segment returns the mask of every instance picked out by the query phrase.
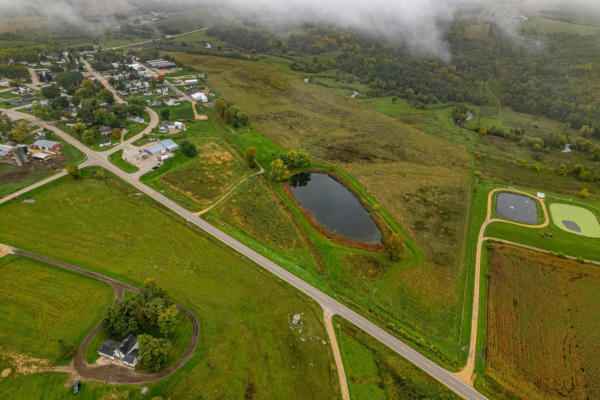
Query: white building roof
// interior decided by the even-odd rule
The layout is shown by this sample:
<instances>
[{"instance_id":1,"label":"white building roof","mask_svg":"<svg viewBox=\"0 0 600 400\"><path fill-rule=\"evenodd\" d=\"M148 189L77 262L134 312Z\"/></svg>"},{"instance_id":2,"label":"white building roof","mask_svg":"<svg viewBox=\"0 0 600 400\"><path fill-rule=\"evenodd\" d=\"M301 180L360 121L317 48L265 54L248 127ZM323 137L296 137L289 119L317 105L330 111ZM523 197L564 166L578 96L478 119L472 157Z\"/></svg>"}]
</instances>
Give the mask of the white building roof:
<instances>
[{"instance_id":1,"label":"white building roof","mask_svg":"<svg viewBox=\"0 0 600 400\"><path fill-rule=\"evenodd\" d=\"M60 143L58 142L42 139L38 140L37 140L33 143L33 147L38 147L43 149L47 149L51 148Z\"/></svg>"}]
</instances>

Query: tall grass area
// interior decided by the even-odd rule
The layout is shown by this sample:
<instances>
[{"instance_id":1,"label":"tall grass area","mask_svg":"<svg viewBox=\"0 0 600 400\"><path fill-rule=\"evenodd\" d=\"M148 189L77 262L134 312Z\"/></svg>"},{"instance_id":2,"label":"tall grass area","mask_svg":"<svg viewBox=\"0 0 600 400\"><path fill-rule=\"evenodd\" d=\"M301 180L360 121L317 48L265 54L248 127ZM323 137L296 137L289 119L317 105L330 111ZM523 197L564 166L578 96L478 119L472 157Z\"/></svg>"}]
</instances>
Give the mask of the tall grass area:
<instances>
[{"instance_id":1,"label":"tall grass area","mask_svg":"<svg viewBox=\"0 0 600 400\"><path fill-rule=\"evenodd\" d=\"M404 399L410 400L425 399L454 400L461 399L459 397L409 362L340 317L335 317L334 321L338 343L340 348L350 392L350 397L354 400L381 400Z\"/></svg>"},{"instance_id":2,"label":"tall grass area","mask_svg":"<svg viewBox=\"0 0 600 400\"><path fill-rule=\"evenodd\" d=\"M395 230L406 232L414 245L403 262L391 263L382 256L352 251L325 240L308 225L299 211L279 192L278 197L284 204L271 202L260 208L279 207L292 213L297 225L310 239L315 264L297 264L274 246L260 241L266 232L255 234L264 227L249 219L233 227L230 217L221 215L235 237L244 237L246 243L270 254L278 253L277 259L303 277L310 277L309 281L363 311L444 365L457 369L462 353L457 324L461 323L460 284L464 272L461 255L464 232L471 167L471 160L464 148L472 139L454 130L447 134L431 135L384 114L362 101L354 100L339 90L304 83L301 76L287 71L280 60L248 61L175 53L170 53L182 62L206 73L208 83L250 116L252 127L248 132L217 124L225 138L241 152L251 145L258 148L258 160L266 168L282 149L307 148L316 165L334 168L351 181L394 226ZM363 265L373 265L374 275L367 279ZM465 140L463 145L447 139L460 134Z\"/></svg>"},{"instance_id":3,"label":"tall grass area","mask_svg":"<svg viewBox=\"0 0 600 400\"><path fill-rule=\"evenodd\" d=\"M106 274L137 286L148 277L152 277L173 296L173 301L189 308L200 320L200 342L194 355L180 371L160 382L150 385L149 397L157 395L181 399L212 398L216 392L225 398L242 398L250 391L258 398L334 398L338 392L337 379L331 366L330 349L315 337L325 337L320 310L311 301L260 270L244 259L187 226L148 198L136 195L136 191L109 175L106 179L85 178L77 181L66 177L31 194L36 204L10 202L0 207L3 228L0 232L0 241ZM294 314L302 314L303 328L301 332L292 328L290 320Z\"/></svg>"},{"instance_id":4,"label":"tall grass area","mask_svg":"<svg viewBox=\"0 0 600 400\"><path fill-rule=\"evenodd\" d=\"M0 260L0 270L3 278L0 282L0 347L4 353L16 353L49 360L54 363L68 363L71 359L63 359L60 353L58 340L63 340L68 345L78 347L80 343L100 319L105 309L114 298L113 289L107 284L27 258L14 256L8 256Z\"/></svg>"}]
</instances>

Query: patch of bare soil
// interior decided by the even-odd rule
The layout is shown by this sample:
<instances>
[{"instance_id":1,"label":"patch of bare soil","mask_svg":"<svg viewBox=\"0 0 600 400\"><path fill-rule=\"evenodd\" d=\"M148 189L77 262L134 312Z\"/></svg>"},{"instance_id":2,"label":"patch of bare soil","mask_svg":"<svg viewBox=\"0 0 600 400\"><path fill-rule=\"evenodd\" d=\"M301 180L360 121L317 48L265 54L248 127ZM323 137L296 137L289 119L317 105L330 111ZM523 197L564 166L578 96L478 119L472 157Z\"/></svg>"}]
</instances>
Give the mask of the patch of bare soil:
<instances>
[{"instance_id":1,"label":"patch of bare soil","mask_svg":"<svg viewBox=\"0 0 600 400\"><path fill-rule=\"evenodd\" d=\"M6 378L7 377L11 374L12 370L11 368L7 368L3 370L0 375L2 378Z\"/></svg>"},{"instance_id":2,"label":"patch of bare soil","mask_svg":"<svg viewBox=\"0 0 600 400\"><path fill-rule=\"evenodd\" d=\"M61 156L57 156L45 162L37 161L31 161L20 167L12 164L7 165L3 163L0 169L0 184L17 183L25 181L33 176L39 175L43 175L62 169L65 163L65 159Z\"/></svg>"},{"instance_id":3,"label":"patch of bare soil","mask_svg":"<svg viewBox=\"0 0 600 400\"><path fill-rule=\"evenodd\" d=\"M50 371L52 368L52 362L49 360L38 358L33 357L13 351L5 351L0 348L0 354L10 359L10 363L14 366L16 373L21 374L31 374Z\"/></svg>"},{"instance_id":4,"label":"patch of bare soil","mask_svg":"<svg viewBox=\"0 0 600 400\"><path fill-rule=\"evenodd\" d=\"M5 245L1 244L0 245L0 258L1 258L7 255L11 252L9 247Z\"/></svg>"}]
</instances>

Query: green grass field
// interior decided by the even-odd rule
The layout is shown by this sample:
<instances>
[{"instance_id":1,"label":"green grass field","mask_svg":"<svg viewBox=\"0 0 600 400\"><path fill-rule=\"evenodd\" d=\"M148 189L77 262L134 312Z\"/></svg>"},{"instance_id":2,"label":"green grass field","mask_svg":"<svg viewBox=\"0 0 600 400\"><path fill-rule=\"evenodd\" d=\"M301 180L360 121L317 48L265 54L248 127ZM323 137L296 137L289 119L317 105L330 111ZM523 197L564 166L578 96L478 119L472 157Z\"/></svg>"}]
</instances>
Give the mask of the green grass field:
<instances>
[{"instance_id":1,"label":"green grass field","mask_svg":"<svg viewBox=\"0 0 600 400\"><path fill-rule=\"evenodd\" d=\"M73 389L73 385L68 375L64 373L49 372L27 375L18 375L12 374L6 378L2 378L0 385L0 397L4 399L17 400L46 399L57 400L69 400L74 398ZM131 400L138 399L144 399L150 397L141 395L140 386L136 385L107 385L103 383L91 382L84 382L81 387L81 391L77 396L87 399L104 399L108 398L127 399Z\"/></svg>"},{"instance_id":2,"label":"green grass field","mask_svg":"<svg viewBox=\"0 0 600 400\"><path fill-rule=\"evenodd\" d=\"M93 327L99 321L104 310L110 303L114 296L112 288L106 284L23 257L8 256L0 260L0 268L3 278L0 282L0 347L5 354L23 354L37 358L47 359L54 363L67 363L71 360L60 359L58 340L62 338L67 344L77 347Z\"/></svg>"},{"instance_id":3,"label":"green grass field","mask_svg":"<svg viewBox=\"0 0 600 400\"><path fill-rule=\"evenodd\" d=\"M332 369L329 349L313 337L325 335L320 310L303 296L277 281L241 258L189 228L147 198L134 195L136 191L110 177L103 180L90 178L78 181L66 177L31 194L38 202L25 206L14 201L0 206L0 217L3 222L0 241L73 263L137 285L150 276L173 295L174 301L191 309L200 321L201 339L196 353L181 371L160 382L150 385L149 397L157 395L181 399L210 398L217 392L224 398L242 399L248 391L254 392L257 398L334 398L338 390L337 378ZM301 333L291 329L289 320L295 313L303 313L304 328ZM43 230L43 241L38 237Z\"/></svg>"},{"instance_id":4,"label":"green grass field","mask_svg":"<svg viewBox=\"0 0 600 400\"><path fill-rule=\"evenodd\" d=\"M120 150L113 153L109 156L109 160L110 162L118 167L125 172L129 173L133 173L139 171L139 168L129 163L122 158L123 152L123 150Z\"/></svg>"},{"instance_id":5,"label":"green grass field","mask_svg":"<svg viewBox=\"0 0 600 400\"><path fill-rule=\"evenodd\" d=\"M153 108L159 115L161 122L163 119L162 113L164 110L168 110L170 114L169 118L172 122L177 120L182 121L194 120L194 115L192 107L190 102L186 101L182 101L179 105L173 106L169 106L155 107Z\"/></svg>"},{"instance_id":6,"label":"green grass field","mask_svg":"<svg viewBox=\"0 0 600 400\"><path fill-rule=\"evenodd\" d=\"M600 27L596 26L584 25L560 21L540 17L536 17L522 24L522 29L532 29L541 34L549 34L560 33L580 35L597 35L600 31Z\"/></svg>"},{"instance_id":7,"label":"green grass field","mask_svg":"<svg viewBox=\"0 0 600 400\"><path fill-rule=\"evenodd\" d=\"M591 211L581 207L558 203L553 203L550 207L550 211L553 223L560 228L568 232L582 235L583 236L594 238L600 238L600 225L597 216L592 213ZM581 231L580 233L569 229L565 225L563 221L571 221L576 223L580 227Z\"/></svg>"},{"instance_id":8,"label":"green grass field","mask_svg":"<svg viewBox=\"0 0 600 400\"><path fill-rule=\"evenodd\" d=\"M374 339L339 317L334 317L334 324L348 382L351 399L356 400L426 399L452 400L461 398L452 392Z\"/></svg>"}]
</instances>

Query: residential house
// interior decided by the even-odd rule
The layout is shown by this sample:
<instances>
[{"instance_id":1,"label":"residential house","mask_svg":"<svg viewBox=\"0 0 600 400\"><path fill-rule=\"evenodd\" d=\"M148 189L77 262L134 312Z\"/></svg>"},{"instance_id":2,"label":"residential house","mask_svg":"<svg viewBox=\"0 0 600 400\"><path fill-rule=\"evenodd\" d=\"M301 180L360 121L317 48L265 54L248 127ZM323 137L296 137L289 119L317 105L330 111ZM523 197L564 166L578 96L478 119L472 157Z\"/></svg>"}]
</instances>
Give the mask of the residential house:
<instances>
[{"instance_id":1,"label":"residential house","mask_svg":"<svg viewBox=\"0 0 600 400\"><path fill-rule=\"evenodd\" d=\"M119 359L126 365L132 367L136 367L139 355L139 345L137 339L134 335L130 335L121 342L110 340L105 341L98 350L99 354L112 360Z\"/></svg>"},{"instance_id":2,"label":"residential house","mask_svg":"<svg viewBox=\"0 0 600 400\"><path fill-rule=\"evenodd\" d=\"M9 87L10 83L10 80L6 78L2 78L1 80L0 78L0 87Z\"/></svg>"},{"instance_id":3,"label":"residential house","mask_svg":"<svg viewBox=\"0 0 600 400\"><path fill-rule=\"evenodd\" d=\"M108 136L112 134L112 128L111 128L108 126L100 126L99 129L100 134L104 136Z\"/></svg>"},{"instance_id":4,"label":"residential house","mask_svg":"<svg viewBox=\"0 0 600 400\"><path fill-rule=\"evenodd\" d=\"M144 119L140 118L139 116L129 115L127 118L128 121L139 123L145 123Z\"/></svg>"}]
</instances>

